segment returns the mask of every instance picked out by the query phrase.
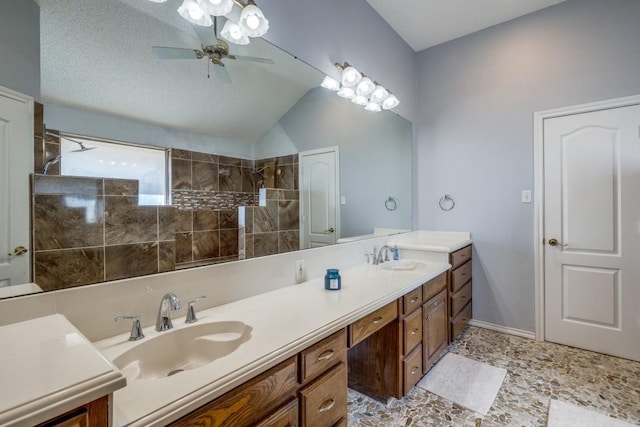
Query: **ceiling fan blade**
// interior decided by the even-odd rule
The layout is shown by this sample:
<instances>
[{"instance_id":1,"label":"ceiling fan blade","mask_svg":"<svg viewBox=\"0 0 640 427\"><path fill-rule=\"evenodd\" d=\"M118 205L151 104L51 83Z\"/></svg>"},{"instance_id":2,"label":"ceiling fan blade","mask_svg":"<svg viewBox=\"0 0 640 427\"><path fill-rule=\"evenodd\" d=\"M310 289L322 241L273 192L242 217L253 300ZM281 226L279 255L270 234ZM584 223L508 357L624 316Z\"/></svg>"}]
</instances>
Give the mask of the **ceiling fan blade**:
<instances>
[{"instance_id":1,"label":"ceiling fan blade","mask_svg":"<svg viewBox=\"0 0 640 427\"><path fill-rule=\"evenodd\" d=\"M215 45L217 41L216 35L214 31L216 31L211 27L205 27L197 25L193 25L193 28L198 38L203 46L208 46Z\"/></svg>"},{"instance_id":2,"label":"ceiling fan blade","mask_svg":"<svg viewBox=\"0 0 640 427\"><path fill-rule=\"evenodd\" d=\"M231 84L232 82L229 74L224 64L220 65L219 64L215 64L214 66L214 70L215 76L223 82Z\"/></svg>"},{"instance_id":3,"label":"ceiling fan blade","mask_svg":"<svg viewBox=\"0 0 640 427\"><path fill-rule=\"evenodd\" d=\"M199 51L197 50L185 48L159 47L155 46L151 48L154 56L160 59L199 59L199 54L198 56Z\"/></svg>"},{"instance_id":4,"label":"ceiling fan blade","mask_svg":"<svg viewBox=\"0 0 640 427\"><path fill-rule=\"evenodd\" d=\"M255 57L250 56L234 55L228 55L228 58L254 62L269 64L274 64L274 62L272 59Z\"/></svg>"}]
</instances>

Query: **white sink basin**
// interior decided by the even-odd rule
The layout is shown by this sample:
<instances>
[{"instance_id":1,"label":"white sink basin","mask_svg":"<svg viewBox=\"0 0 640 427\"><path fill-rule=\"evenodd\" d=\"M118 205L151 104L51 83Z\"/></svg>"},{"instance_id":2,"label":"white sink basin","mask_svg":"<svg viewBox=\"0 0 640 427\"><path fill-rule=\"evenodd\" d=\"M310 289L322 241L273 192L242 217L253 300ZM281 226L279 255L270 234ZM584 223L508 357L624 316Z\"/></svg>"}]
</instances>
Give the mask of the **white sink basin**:
<instances>
[{"instance_id":1,"label":"white sink basin","mask_svg":"<svg viewBox=\"0 0 640 427\"><path fill-rule=\"evenodd\" d=\"M425 266L424 262L408 259L400 260L388 261L378 265L382 269L396 271L400 270L401 271L413 270L417 268L421 268Z\"/></svg>"},{"instance_id":2,"label":"white sink basin","mask_svg":"<svg viewBox=\"0 0 640 427\"><path fill-rule=\"evenodd\" d=\"M121 370L128 380L151 379L164 378L186 370L198 368L231 353L250 338L252 328L244 323L237 321L226 321L224 322L204 323L164 332L153 338L142 340L134 347L114 359L113 363Z\"/></svg>"}]
</instances>

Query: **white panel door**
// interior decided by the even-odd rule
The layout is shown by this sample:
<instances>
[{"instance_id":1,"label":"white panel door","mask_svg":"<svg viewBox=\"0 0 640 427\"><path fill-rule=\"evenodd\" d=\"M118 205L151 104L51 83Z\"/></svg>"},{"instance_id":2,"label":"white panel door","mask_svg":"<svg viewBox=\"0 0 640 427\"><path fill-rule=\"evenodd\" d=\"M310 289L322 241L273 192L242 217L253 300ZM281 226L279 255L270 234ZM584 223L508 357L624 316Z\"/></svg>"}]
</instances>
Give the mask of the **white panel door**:
<instances>
[{"instance_id":1,"label":"white panel door","mask_svg":"<svg viewBox=\"0 0 640 427\"><path fill-rule=\"evenodd\" d=\"M301 181L301 202L302 206L301 229L303 248L311 248L324 246L336 243L338 233L337 206L336 198L338 194L337 161L337 147L324 150L317 150L300 153Z\"/></svg>"},{"instance_id":2,"label":"white panel door","mask_svg":"<svg viewBox=\"0 0 640 427\"><path fill-rule=\"evenodd\" d=\"M545 258L545 338L550 341L640 361L640 106L636 105L553 118L544 120L544 184Z\"/></svg>"},{"instance_id":3,"label":"white panel door","mask_svg":"<svg viewBox=\"0 0 640 427\"><path fill-rule=\"evenodd\" d=\"M29 219L29 172L33 166L33 99L0 87L0 287L21 284L30 282L29 264L30 258ZM18 247L23 247L24 251L14 252Z\"/></svg>"}]
</instances>

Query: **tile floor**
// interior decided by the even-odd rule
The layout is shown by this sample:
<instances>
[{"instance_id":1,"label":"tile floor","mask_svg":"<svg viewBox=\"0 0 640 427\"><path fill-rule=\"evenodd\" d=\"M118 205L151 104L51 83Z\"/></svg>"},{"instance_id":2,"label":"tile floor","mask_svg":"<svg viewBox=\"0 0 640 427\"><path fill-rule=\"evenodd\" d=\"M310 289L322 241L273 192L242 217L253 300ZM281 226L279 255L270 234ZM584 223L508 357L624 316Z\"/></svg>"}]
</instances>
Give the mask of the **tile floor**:
<instances>
[{"instance_id":1,"label":"tile floor","mask_svg":"<svg viewBox=\"0 0 640 427\"><path fill-rule=\"evenodd\" d=\"M491 409L485 417L423 390L414 387L410 393L401 400L392 399L385 405L354 391L349 390L349 426L471 426L546 426L549 402L552 398L587 407L593 410L636 424L640 425L640 363L550 343L543 343L475 327L467 327L463 334L449 347L449 351L498 367L504 367L508 373Z\"/></svg>"}]
</instances>

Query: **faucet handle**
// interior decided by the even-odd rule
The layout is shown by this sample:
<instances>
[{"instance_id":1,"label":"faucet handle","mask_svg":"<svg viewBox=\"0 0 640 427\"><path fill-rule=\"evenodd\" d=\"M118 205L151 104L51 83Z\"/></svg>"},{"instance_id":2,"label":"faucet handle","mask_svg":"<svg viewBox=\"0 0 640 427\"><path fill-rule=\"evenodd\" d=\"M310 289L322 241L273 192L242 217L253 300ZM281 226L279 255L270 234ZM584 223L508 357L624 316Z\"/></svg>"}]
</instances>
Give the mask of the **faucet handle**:
<instances>
[{"instance_id":1,"label":"faucet handle","mask_svg":"<svg viewBox=\"0 0 640 427\"><path fill-rule=\"evenodd\" d=\"M143 339L146 336L144 336L138 315L132 315L130 316L119 316L114 318L114 321L117 322L121 320L133 320L132 327L129 339L129 341L135 341Z\"/></svg>"},{"instance_id":2,"label":"faucet handle","mask_svg":"<svg viewBox=\"0 0 640 427\"><path fill-rule=\"evenodd\" d=\"M187 316L185 322L186 323L194 323L198 320L195 313L194 304L199 301L206 298L206 296L200 296L192 301L188 302Z\"/></svg>"}]
</instances>

